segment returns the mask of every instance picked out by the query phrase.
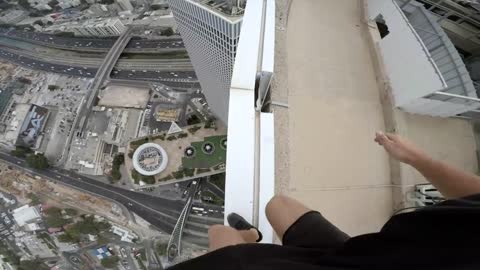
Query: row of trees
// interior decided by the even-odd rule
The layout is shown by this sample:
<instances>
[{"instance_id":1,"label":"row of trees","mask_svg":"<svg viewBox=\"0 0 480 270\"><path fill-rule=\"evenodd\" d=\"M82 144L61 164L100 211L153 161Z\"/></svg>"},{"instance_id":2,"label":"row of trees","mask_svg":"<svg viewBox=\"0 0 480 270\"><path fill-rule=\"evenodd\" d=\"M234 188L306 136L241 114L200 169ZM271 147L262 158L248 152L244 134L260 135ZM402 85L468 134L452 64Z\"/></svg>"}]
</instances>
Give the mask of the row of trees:
<instances>
[{"instance_id":1,"label":"row of trees","mask_svg":"<svg viewBox=\"0 0 480 270\"><path fill-rule=\"evenodd\" d=\"M134 169L132 169L131 174L131 175L134 180L135 184L139 184L140 180L141 181L147 184L155 184L155 178L152 176L145 176L139 173Z\"/></svg>"},{"instance_id":2,"label":"row of trees","mask_svg":"<svg viewBox=\"0 0 480 270\"><path fill-rule=\"evenodd\" d=\"M89 234L99 236L104 232L110 230L111 226L108 222L100 221L101 222L95 221L94 215L83 215L81 220L73 224L68 226L65 230L64 234L61 235L57 238L62 242L79 243L81 239L81 235L85 235Z\"/></svg>"},{"instance_id":3,"label":"row of trees","mask_svg":"<svg viewBox=\"0 0 480 270\"><path fill-rule=\"evenodd\" d=\"M120 167L123 163L124 165L124 155L122 154L118 154L114 157L113 161L112 166L111 176L114 182L116 182L121 179Z\"/></svg>"},{"instance_id":4,"label":"row of trees","mask_svg":"<svg viewBox=\"0 0 480 270\"><path fill-rule=\"evenodd\" d=\"M35 154L30 148L21 146L16 146L16 148L15 149L11 151L11 155L21 158L26 158L26 161L28 166L36 169L45 169L49 167L48 159L42 154Z\"/></svg>"}]
</instances>

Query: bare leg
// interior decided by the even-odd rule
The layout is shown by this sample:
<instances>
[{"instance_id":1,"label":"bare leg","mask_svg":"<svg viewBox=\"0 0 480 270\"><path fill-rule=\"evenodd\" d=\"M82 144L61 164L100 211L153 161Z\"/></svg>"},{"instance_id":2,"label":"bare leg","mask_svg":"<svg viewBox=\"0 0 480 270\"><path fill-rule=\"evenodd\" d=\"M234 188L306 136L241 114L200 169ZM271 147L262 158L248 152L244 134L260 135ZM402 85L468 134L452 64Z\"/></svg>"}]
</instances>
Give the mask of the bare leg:
<instances>
[{"instance_id":1,"label":"bare leg","mask_svg":"<svg viewBox=\"0 0 480 270\"><path fill-rule=\"evenodd\" d=\"M284 235L288 228L302 216L311 210L304 205L298 201L292 198L282 195L275 195L269 202L266 207L266 215L269 221L276 233L280 240L282 240Z\"/></svg>"},{"instance_id":2,"label":"bare leg","mask_svg":"<svg viewBox=\"0 0 480 270\"><path fill-rule=\"evenodd\" d=\"M233 245L249 243L254 243L258 238L258 234L256 230L252 229L243 231L239 231L233 228L221 225L214 225L210 227L208 232L209 238L209 250L210 252L221 248Z\"/></svg>"}]
</instances>

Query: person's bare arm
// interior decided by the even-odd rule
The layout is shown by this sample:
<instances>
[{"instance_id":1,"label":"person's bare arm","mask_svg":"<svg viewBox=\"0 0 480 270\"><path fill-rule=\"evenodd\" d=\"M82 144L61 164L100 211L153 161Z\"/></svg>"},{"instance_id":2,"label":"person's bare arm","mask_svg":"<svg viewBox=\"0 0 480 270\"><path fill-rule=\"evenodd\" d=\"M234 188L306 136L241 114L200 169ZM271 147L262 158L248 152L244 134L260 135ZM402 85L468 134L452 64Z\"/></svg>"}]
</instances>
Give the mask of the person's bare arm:
<instances>
[{"instance_id":1,"label":"person's bare arm","mask_svg":"<svg viewBox=\"0 0 480 270\"><path fill-rule=\"evenodd\" d=\"M410 165L420 172L428 180L447 198L457 198L480 193L480 177L472 174L466 173L443 162L434 160L425 153L409 142L397 135L391 134L385 134L377 131L375 139L377 143L383 146L390 155L400 161Z\"/></svg>"}]
</instances>

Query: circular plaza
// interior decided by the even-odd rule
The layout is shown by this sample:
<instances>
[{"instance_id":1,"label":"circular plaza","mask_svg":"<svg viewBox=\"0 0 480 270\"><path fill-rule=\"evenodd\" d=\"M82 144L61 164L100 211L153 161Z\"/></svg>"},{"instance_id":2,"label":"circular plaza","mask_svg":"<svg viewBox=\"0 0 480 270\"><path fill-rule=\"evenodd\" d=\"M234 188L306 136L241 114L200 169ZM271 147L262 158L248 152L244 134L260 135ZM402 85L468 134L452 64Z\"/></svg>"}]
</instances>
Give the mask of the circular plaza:
<instances>
[{"instance_id":1,"label":"circular plaza","mask_svg":"<svg viewBox=\"0 0 480 270\"><path fill-rule=\"evenodd\" d=\"M139 173L146 176L152 176L158 174L163 171L166 167L168 162L168 157L166 151L159 145L155 143L145 143L137 148L134 153L132 159L134 169Z\"/></svg>"}]
</instances>

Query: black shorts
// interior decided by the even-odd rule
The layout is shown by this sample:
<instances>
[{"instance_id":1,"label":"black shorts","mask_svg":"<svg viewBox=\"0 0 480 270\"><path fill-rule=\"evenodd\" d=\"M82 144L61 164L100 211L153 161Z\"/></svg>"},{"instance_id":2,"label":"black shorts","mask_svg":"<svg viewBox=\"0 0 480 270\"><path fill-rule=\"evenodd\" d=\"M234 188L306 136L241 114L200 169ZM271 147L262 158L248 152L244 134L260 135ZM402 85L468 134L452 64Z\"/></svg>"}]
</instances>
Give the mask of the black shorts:
<instances>
[{"instance_id":1,"label":"black shorts","mask_svg":"<svg viewBox=\"0 0 480 270\"><path fill-rule=\"evenodd\" d=\"M317 248L324 249L337 248L343 245L350 237L335 226L326 219L317 211L310 211L301 216L298 220L291 225L284 234L282 241L284 246L290 246L310 248Z\"/></svg>"},{"instance_id":2,"label":"black shorts","mask_svg":"<svg viewBox=\"0 0 480 270\"><path fill-rule=\"evenodd\" d=\"M327 220L318 212L312 210L303 215L288 228L284 235L282 240L283 246L272 244L242 244L226 247L185 262L176 265L168 269L177 270L202 270L217 269L240 270L252 269L257 270L310 269L325 269L314 267L322 255L340 247L349 239L348 235L341 231ZM328 267L328 269L337 269Z\"/></svg>"}]
</instances>

